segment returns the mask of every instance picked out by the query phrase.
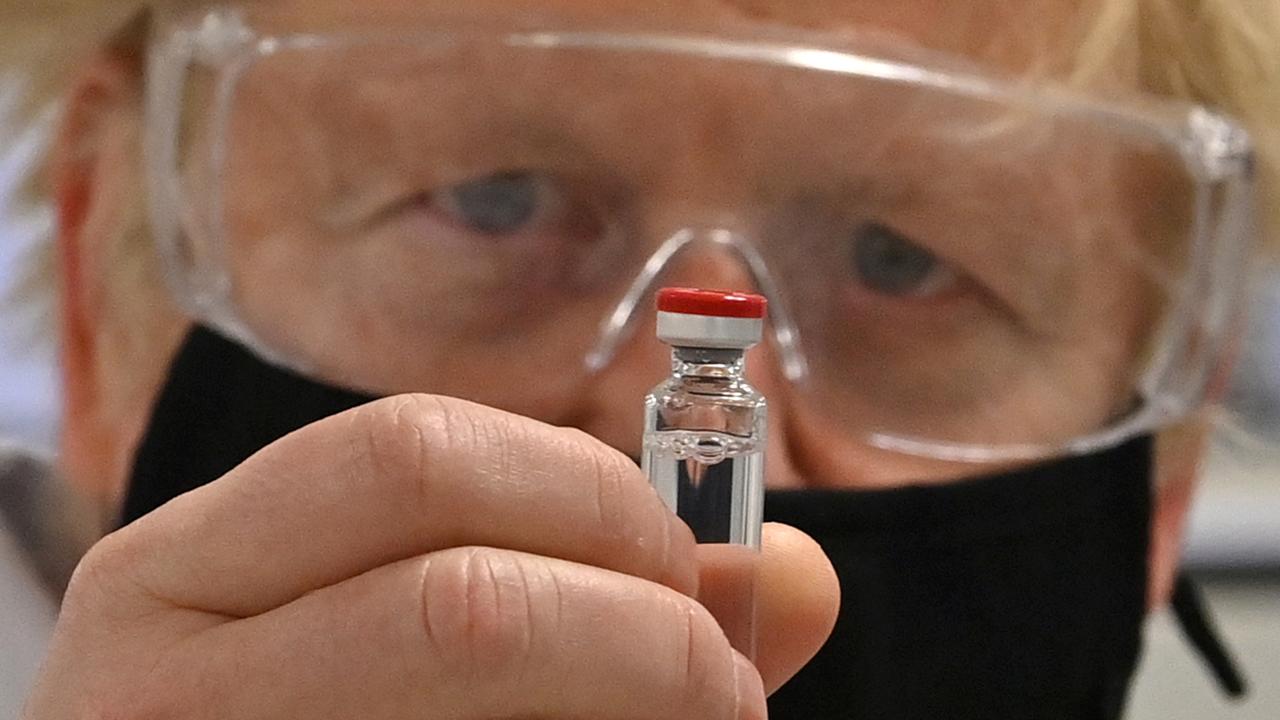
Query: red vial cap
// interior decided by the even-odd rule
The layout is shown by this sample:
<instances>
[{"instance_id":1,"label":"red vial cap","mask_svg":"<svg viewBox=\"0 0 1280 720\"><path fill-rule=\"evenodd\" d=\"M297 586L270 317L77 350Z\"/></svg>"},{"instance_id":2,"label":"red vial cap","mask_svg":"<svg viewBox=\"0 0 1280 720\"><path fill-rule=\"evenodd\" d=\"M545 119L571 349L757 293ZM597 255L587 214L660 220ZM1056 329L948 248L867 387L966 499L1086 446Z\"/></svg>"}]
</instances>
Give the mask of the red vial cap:
<instances>
[{"instance_id":1,"label":"red vial cap","mask_svg":"<svg viewBox=\"0 0 1280 720\"><path fill-rule=\"evenodd\" d=\"M664 312L720 317L762 319L765 314L767 302L763 296L754 294L717 290L686 288L662 288L657 295L658 310Z\"/></svg>"}]
</instances>

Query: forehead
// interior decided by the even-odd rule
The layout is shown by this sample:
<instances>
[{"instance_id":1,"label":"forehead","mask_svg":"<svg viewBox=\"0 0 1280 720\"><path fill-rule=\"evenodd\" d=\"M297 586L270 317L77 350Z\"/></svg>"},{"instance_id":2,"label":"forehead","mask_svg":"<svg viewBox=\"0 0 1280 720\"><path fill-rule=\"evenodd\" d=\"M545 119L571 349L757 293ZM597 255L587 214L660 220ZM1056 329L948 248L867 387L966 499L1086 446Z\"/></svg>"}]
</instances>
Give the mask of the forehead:
<instances>
[{"instance_id":1,"label":"forehead","mask_svg":"<svg viewBox=\"0 0 1280 720\"><path fill-rule=\"evenodd\" d=\"M364 0L358 4L343 0L254 0L251 4L273 16L306 24L310 29L336 29L355 23L379 22L425 24L453 21L498 25L527 22L617 26L692 32L714 32L725 28L758 25L793 27L837 36L867 33L895 38L919 47L965 58L998 69L1018 71L1030 68L1053 71L1074 49L1089 0L1031 0L1013 3L1004 0L714 0L473 0L463 3L452 0Z\"/></svg>"}]
</instances>

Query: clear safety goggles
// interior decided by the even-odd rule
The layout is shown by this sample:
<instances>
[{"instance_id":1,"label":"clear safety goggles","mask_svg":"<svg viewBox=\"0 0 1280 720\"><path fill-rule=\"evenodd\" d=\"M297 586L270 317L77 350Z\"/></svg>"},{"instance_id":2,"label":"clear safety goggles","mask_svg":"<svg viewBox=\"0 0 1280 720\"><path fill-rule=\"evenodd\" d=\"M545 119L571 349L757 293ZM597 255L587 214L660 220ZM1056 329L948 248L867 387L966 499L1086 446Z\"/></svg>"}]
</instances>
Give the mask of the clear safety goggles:
<instances>
[{"instance_id":1,"label":"clear safety goggles","mask_svg":"<svg viewBox=\"0 0 1280 720\"><path fill-rule=\"evenodd\" d=\"M1251 236L1250 141L1236 124L1203 108L1143 98L1102 102L1047 84L992 76L961 63L873 40L836 42L770 32L736 37L548 26L497 28L458 24L309 27L283 3L219 8L159 20L149 62L146 139L154 232L174 290L188 312L269 358L330 382L373 393L420 391L460 396L555 422L570 413L588 380L646 338L654 289L669 282L760 291L771 301L766 356L786 378L784 397L770 397L832 451L858 443L953 460L994 461L1089 451L1179 418L1200 403L1235 320Z\"/></svg>"}]
</instances>

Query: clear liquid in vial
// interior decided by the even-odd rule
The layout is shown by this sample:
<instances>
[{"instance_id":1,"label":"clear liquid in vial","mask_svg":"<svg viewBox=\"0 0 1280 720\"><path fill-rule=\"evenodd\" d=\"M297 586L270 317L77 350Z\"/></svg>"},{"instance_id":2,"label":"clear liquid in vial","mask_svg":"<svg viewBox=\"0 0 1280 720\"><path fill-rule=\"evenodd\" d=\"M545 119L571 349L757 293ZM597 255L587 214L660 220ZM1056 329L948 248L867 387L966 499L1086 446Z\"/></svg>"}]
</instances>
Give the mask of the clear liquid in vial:
<instances>
[{"instance_id":1,"label":"clear liquid in vial","mask_svg":"<svg viewBox=\"0 0 1280 720\"><path fill-rule=\"evenodd\" d=\"M755 577L761 538L764 456L756 440L712 431L668 430L646 433L641 464L665 503L690 526L699 544L698 554L702 572L699 599L720 624L732 646L749 658L755 657Z\"/></svg>"},{"instance_id":2,"label":"clear liquid in vial","mask_svg":"<svg viewBox=\"0 0 1280 720\"><path fill-rule=\"evenodd\" d=\"M761 542L759 521L763 500L763 450L754 438L745 438L715 431L676 430L655 430L648 433L644 439L642 467L666 504L689 525L699 543L731 543L758 550Z\"/></svg>"}]
</instances>

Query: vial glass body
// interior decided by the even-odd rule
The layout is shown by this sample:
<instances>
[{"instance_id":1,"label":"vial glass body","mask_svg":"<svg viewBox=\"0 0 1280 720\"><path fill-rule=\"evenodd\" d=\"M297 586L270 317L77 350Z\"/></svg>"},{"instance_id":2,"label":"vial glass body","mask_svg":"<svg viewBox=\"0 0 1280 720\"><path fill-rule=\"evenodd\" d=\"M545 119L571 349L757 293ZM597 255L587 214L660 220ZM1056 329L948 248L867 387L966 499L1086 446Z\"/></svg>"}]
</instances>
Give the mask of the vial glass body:
<instances>
[{"instance_id":1,"label":"vial glass body","mask_svg":"<svg viewBox=\"0 0 1280 720\"><path fill-rule=\"evenodd\" d=\"M767 414L765 398L743 379L743 351L673 347L673 374L646 397L642 467L667 505L690 526L698 542L705 569L701 600L718 619L734 647L749 657L754 657L754 598L755 566L761 541L764 487L763 477Z\"/></svg>"},{"instance_id":2,"label":"vial glass body","mask_svg":"<svg viewBox=\"0 0 1280 720\"><path fill-rule=\"evenodd\" d=\"M744 381L742 350L673 349L673 374L647 396L642 466L668 506L689 525L700 543L729 543L759 549L763 498L763 467L767 412L765 398Z\"/></svg>"}]
</instances>

